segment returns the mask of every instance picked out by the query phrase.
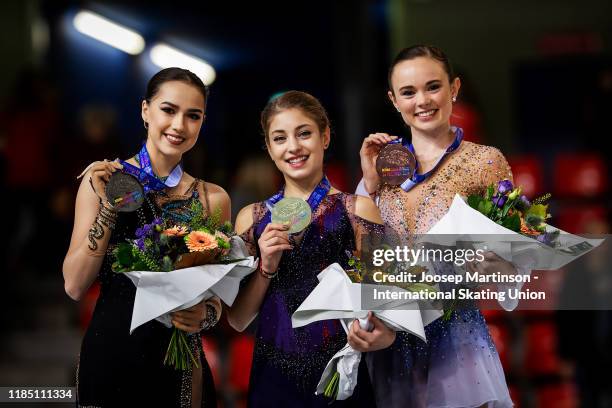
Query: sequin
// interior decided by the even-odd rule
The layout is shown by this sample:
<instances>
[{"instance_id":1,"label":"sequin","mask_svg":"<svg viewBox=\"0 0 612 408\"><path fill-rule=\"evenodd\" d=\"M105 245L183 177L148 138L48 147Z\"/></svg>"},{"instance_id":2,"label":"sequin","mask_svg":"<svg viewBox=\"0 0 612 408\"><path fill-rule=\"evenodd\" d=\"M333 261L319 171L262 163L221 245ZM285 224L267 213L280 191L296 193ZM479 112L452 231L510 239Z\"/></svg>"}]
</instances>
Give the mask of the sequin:
<instances>
[{"instance_id":1,"label":"sequin","mask_svg":"<svg viewBox=\"0 0 612 408\"><path fill-rule=\"evenodd\" d=\"M132 213L120 213L116 228L112 234L98 279L101 285L101 290L91 322L83 340L77 372L77 397L82 407L105 406L159 406L192 407L192 370L179 371L163 366L163 360L172 331L155 321L144 324L130 334L129 330L135 293L135 287L127 276L112 272L112 249L117 243L134 238L136 229L160 216L171 221L183 220L194 200L199 199L197 186L202 181L196 180L184 195L169 195L162 192L147 194L143 207ZM203 354L200 334L188 335L189 343L203 370L202 406L216 406L216 396L209 369Z\"/></svg>"},{"instance_id":2,"label":"sequin","mask_svg":"<svg viewBox=\"0 0 612 408\"><path fill-rule=\"evenodd\" d=\"M260 307L249 392L249 406L298 406L327 407L329 402L321 396L315 396L314 392L326 364L333 355L346 344L346 335L338 320L328 320L293 329L291 325L291 315L318 283L317 274L332 263L336 262L348 269L348 258L352 251L359 247L359 235L372 231L382 232L382 226L367 221L354 214L356 196L339 193L326 196L317 209L309 226L296 237L296 245L293 250L284 252L280 262L277 277L272 280ZM258 249L256 243L266 225L260 222L267 210L263 203L256 203L253 209L254 225L242 235L252 254L257 254ZM344 402L354 402L352 398Z\"/></svg>"},{"instance_id":3,"label":"sequin","mask_svg":"<svg viewBox=\"0 0 612 408\"><path fill-rule=\"evenodd\" d=\"M488 401L495 401L497 407L512 407L499 357L480 311L468 309L453 312L449 320L438 319L426 327L427 343L408 333L398 333L395 343L387 349L365 355L369 370L374 376L373 380L378 406L392 407L415 406L440 407L457 406L479 406ZM512 180L512 174L505 158L498 149L464 141L454 153L448 156L433 175L407 192L398 187L384 186L379 193L379 207L387 230L394 230L404 244L409 244L416 234L424 234L447 212L455 195L459 194L464 196L483 192L487 186L505 178ZM435 273L452 273L444 271L445 265L438 265Z\"/></svg>"}]
</instances>

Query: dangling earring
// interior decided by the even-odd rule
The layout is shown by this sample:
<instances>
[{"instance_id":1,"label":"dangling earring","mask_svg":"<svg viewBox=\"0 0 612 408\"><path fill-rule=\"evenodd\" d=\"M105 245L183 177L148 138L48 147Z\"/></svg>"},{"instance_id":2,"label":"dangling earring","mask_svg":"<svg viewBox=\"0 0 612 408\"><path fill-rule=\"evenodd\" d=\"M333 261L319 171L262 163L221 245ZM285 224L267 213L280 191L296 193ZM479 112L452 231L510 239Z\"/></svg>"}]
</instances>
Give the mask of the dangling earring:
<instances>
[{"instance_id":1,"label":"dangling earring","mask_svg":"<svg viewBox=\"0 0 612 408\"><path fill-rule=\"evenodd\" d=\"M143 125L146 130L148 130L148 124L147 122L143 120Z\"/></svg>"},{"instance_id":2,"label":"dangling earring","mask_svg":"<svg viewBox=\"0 0 612 408\"><path fill-rule=\"evenodd\" d=\"M397 112L401 112L401 110L400 109L396 107Z\"/></svg>"}]
</instances>

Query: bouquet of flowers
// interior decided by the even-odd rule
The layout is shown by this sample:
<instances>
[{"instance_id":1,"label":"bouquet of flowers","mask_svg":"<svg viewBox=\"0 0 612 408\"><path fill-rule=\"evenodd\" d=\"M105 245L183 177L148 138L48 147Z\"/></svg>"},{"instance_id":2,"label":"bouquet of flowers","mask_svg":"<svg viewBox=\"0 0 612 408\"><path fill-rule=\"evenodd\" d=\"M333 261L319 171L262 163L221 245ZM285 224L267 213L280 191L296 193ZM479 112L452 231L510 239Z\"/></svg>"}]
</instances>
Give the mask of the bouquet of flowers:
<instances>
[{"instance_id":1,"label":"bouquet of flowers","mask_svg":"<svg viewBox=\"0 0 612 408\"><path fill-rule=\"evenodd\" d=\"M468 205L504 227L510 230L532 238L551 247L555 247L560 233L558 229L547 230L546 220L552 216L548 212L548 205L544 202L551 197L549 193L530 202L526 196L521 194L521 187L514 187L510 180L505 179L498 182L497 187L490 185L483 196L475 194L468 196L467 201Z\"/></svg>"},{"instance_id":2,"label":"bouquet of flowers","mask_svg":"<svg viewBox=\"0 0 612 408\"><path fill-rule=\"evenodd\" d=\"M203 217L203 205L197 200L191 207L186 217L189 221L181 224L170 223L159 218L137 229L135 238L119 244L113 251L114 261L112 268L114 272L125 273L137 287L135 302L130 332L140 325L155 318L170 328L169 313L190 307L214 295L218 295L228 304L232 304L237 292L240 279L254 270L254 259L246 256L247 252L241 239L233 234L231 222L220 223L220 210L208 217ZM188 369L192 362L198 368L198 364L189 346L185 332L174 327L168 348L163 363L178 369Z\"/></svg>"},{"instance_id":3,"label":"bouquet of flowers","mask_svg":"<svg viewBox=\"0 0 612 408\"><path fill-rule=\"evenodd\" d=\"M354 269L346 271L337 263L330 265L317 276L319 283L292 315L292 324L294 328L301 327L316 321L339 318L346 333L354 319L358 319L361 327L365 330L372 330L372 324L367 318L368 310L362 310L362 285L374 286L371 279L371 274L364 269L361 262L356 257L348 262ZM328 363L317 386L316 394L322 394L329 398L343 400L351 396L357 383L358 368L361 358L361 352L355 350L347 343L343 348L336 353ZM410 332L425 341L424 326L440 316L437 310L420 310L416 300L384 300L373 313L393 330ZM416 291L425 290L436 290L431 286L420 283L413 283L395 290L409 290ZM390 287L376 284L376 288L381 290L390 289ZM421 269L413 269L412 273L425 272ZM416 264L415 268L422 268Z\"/></svg>"},{"instance_id":4,"label":"bouquet of flowers","mask_svg":"<svg viewBox=\"0 0 612 408\"><path fill-rule=\"evenodd\" d=\"M483 195L471 195L466 199L456 194L448 211L427 233L419 238L419 242L456 248L459 241L484 244L484 249L491 250L501 257L514 264L523 274L533 269L548 270L558 269L587 253L602 243L603 239L590 239L571 234L549 225L547 221L550 217L545 201L550 197L550 193L531 202L521 193L521 187L515 188L509 180L500 180L496 186L490 185Z\"/></svg>"}]
</instances>

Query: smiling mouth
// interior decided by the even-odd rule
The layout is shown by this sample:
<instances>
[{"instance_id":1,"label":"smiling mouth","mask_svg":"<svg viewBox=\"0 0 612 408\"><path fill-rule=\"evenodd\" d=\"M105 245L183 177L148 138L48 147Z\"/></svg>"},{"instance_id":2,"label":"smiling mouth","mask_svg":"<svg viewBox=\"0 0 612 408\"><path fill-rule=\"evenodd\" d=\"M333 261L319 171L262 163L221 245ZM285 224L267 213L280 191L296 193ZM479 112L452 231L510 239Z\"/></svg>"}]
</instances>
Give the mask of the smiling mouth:
<instances>
[{"instance_id":1,"label":"smiling mouth","mask_svg":"<svg viewBox=\"0 0 612 408\"><path fill-rule=\"evenodd\" d=\"M425 118L433 116L438 110L439 109L433 109L425 111L415 113L415 116L422 118Z\"/></svg>"},{"instance_id":2,"label":"smiling mouth","mask_svg":"<svg viewBox=\"0 0 612 408\"><path fill-rule=\"evenodd\" d=\"M175 135L164 133L164 135L168 141L172 144L177 145L182 143L185 139L185 138Z\"/></svg>"},{"instance_id":3,"label":"smiling mouth","mask_svg":"<svg viewBox=\"0 0 612 408\"><path fill-rule=\"evenodd\" d=\"M286 160L286 161L290 166L294 167L298 167L302 166L309 157L308 155L302 155L304 156L299 156Z\"/></svg>"}]
</instances>

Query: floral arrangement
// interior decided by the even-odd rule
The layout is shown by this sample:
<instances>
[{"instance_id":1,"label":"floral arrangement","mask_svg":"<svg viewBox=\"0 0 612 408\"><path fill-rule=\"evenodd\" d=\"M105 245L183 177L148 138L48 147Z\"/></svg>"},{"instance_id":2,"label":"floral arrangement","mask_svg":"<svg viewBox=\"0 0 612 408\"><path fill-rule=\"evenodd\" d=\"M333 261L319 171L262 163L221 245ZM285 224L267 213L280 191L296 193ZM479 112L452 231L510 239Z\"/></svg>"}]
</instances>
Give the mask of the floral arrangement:
<instances>
[{"instance_id":1,"label":"floral arrangement","mask_svg":"<svg viewBox=\"0 0 612 408\"><path fill-rule=\"evenodd\" d=\"M208 217L203 217L203 206L198 200L189 208L185 218L190 220L183 224L170 223L159 218L155 218L152 222L137 229L135 238L119 244L113 251L114 259L112 270L118 273L136 271L169 272L179 269L208 264L232 263L240 260L228 259L232 232L232 226L230 222L220 223L220 210ZM175 327L164 359L164 364L172 366L176 369L188 369L192 363L199 367L195 358L189 347L185 332Z\"/></svg>"},{"instance_id":2,"label":"floral arrangement","mask_svg":"<svg viewBox=\"0 0 612 408\"><path fill-rule=\"evenodd\" d=\"M344 270L352 283L368 283L377 284L372 276L374 272L381 272L384 276L394 273L388 271L397 266L393 264L389 264L379 269L374 270L371 268L366 267L365 263L353 252L352 256L348 250L346 255L349 255L348 266L352 269ZM327 398L337 400L340 382L340 373L336 370L330 377L324 388L323 395ZM437 291L434 286L423 283L413 282L415 283L405 283L395 282L390 285L410 291L416 292L421 291ZM428 268L418 265L408 267L408 272L415 274L427 273ZM368 326L364 326L364 322L360 318L360 324L362 328L367 330Z\"/></svg>"},{"instance_id":3,"label":"floral arrangement","mask_svg":"<svg viewBox=\"0 0 612 408\"><path fill-rule=\"evenodd\" d=\"M551 216L548 212L548 205L544 203L552 196L547 194L530 202L525 195L521 195L521 187L514 187L510 180L505 179L498 182L497 187L490 185L483 195L474 194L469 196L467 200L468 205L502 226L510 230L535 239L540 242L551 247L555 247L560 230L546 231L547 221Z\"/></svg>"}]
</instances>

